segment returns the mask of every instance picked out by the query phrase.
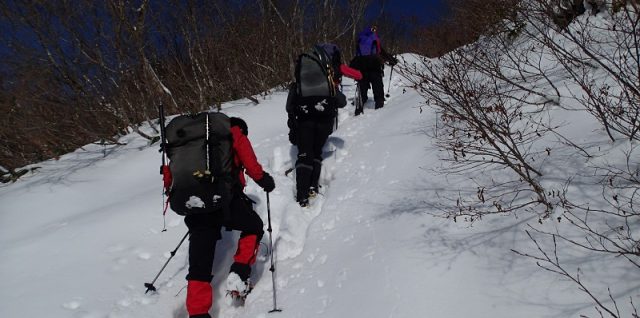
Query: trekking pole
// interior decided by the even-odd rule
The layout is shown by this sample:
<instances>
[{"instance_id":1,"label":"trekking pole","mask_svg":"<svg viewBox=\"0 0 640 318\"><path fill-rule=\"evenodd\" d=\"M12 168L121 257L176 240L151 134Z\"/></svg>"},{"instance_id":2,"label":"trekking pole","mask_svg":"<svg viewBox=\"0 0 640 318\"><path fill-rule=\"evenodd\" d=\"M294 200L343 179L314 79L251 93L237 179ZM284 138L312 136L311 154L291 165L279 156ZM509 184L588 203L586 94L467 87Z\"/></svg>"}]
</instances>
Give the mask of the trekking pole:
<instances>
[{"instance_id":1,"label":"trekking pole","mask_svg":"<svg viewBox=\"0 0 640 318\"><path fill-rule=\"evenodd\" d=\"M166 120L163 102L161 101L158 106L159 118L160 133L161 137L160 151L162 152L162 158L161 162L162 164L160 172L161 174L163 173L162 166L163 168L166 164L166 151L165 146L166 142L165 125Z\"/></svg>"},{"instance_id":2,"label":"trekking pole","mask_svg":"<svg viewBox=\"0 0 640 318\"><path fill-rule=\"evenodd\" d=\"M269 313L276 312L281 312L282 310L277 308L276 301L276 297L275 266L273 257L274 253L273 247L272 230L271 222L270 203L270 199L268 191L266 194L267 201L268 221L268 227L267 231L269 232L270 246L271 255L270 260L270 269L269 269L272 273L273 295L273 309L269 311Z\"/></svg>"},{"instance_id":3,"label":"trekking pole","mask_svg":"<svg viewBox=\"0 0 640 318\"><path fill-rule=\"evenodd\" d=\"M167 164L166 143L166 132L165 128L166 120L163 102L161 100L158 106L159 118L160 133L161 137L160 144L160 151L162 154L161 162L160 173L163 177L163 190L162 194L163 214L163 228L162 232L166 232L166 220L165 216L167 207L167 202L165 197L168 192L168 188L170 187L169 181L170 172L169 168Z\"/></svg>"},{"instance_id":4,"label":"trekking pole","mask_svg":"<svg viewBox=\"0 0 640 318\"><path fill-rule=\"evenodd\" d=\"M177 247L169 254L171 254L169 258L162 267L158 274L155 277L151 283L144 283L144 285L147 289L145 292L145 294L149 292L150 291L156 291L156 287L153 285L156 281L162 272L166 267L171 259L173 258L177 251L189 234L190 232L188 231L181 240Z\"/></svg>"},{"instance_id":5,"label":"trekking pole","mask_svg":"<svg viewBox=\"0 0 640 318\"><path fill-rule=\"evenodd\" d=\"M391 67L389 79L388 88L386 96L387 98L390 97L389 90L390 92L391 77L392 79L393 70L395 65L391 66Z\"/></svg>"},{"instance_id":6,"label":"trekking pole","mask_svg":"<svg viewBox=\"0 0 640 318\"><path fill-rule=\"evenodd\" d=\"M338 128L338 116L339 112L337 108L336 107L335 113L336 111L335 122L335 130L339 129ZM341 81L340 84L340 92L343 92L343 85Z\"/></svg>"},{"instance_id":7,"label":"trekking pole","mask_svg":"<svg viewBox=\"0 0 640 318\"><path fill-rule=\"evenodd\" d=\"M355 111L355 116L357 116L363 113L363 105L362 98L360 92L360 84L358 83L357 82L356 87L354 99Z\"/></svg>"}]
</instances>

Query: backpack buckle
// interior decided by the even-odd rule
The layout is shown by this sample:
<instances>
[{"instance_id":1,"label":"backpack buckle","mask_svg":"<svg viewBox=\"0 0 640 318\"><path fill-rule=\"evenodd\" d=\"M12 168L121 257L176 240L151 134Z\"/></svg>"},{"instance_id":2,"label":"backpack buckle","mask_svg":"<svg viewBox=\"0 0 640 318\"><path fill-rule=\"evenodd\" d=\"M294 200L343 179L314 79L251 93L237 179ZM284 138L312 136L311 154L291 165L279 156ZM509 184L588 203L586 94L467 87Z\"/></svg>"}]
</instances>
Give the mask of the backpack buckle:
<instances>
[{"instance_id":1,"label":"backpack buckle","mask_svg":"<svg viewBox=\"0 0 640 318\"><path fill-rule=\"evenodd\" d=\"M192 174L197 180L204 181L209 181L209 180L213 181L212 175L210 171L208 170L200 171L202 170L197 170L192 173Z\"/></svg>"}]
</instances>

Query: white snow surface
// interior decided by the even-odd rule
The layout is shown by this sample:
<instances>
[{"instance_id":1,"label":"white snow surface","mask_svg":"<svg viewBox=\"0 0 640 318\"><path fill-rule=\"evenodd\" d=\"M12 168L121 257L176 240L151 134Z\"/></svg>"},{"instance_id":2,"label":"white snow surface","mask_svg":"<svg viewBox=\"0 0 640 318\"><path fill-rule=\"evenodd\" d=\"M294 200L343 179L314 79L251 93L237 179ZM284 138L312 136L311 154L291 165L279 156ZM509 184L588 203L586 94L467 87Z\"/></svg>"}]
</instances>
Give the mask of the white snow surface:
<instances>
[{"instance_id":1,"label":"white snow surface","mask_svg":"<svg viewBox=\"0 0 640 318\"><path fill-rule=\"evenodd\" d=\"M297 149L288 144L285 109L286 91L276 90L255 105L243 99L223 105L225 114L243 117L249 125L249 137L264 169L275 177L276 188L270 195L272 237L275 248L275 296L267 251L271 236L266 232L251 280L256 286L242 308L222 302L238 233L223 231L223 239L218 242L213 272L214 306L210 312L213 317L342 318L424 317L445 318L477 317L498 318L531 317L571 317L595 313L589 299L571 283L537 267L532 260L515 255L510 249L531 249L531 243L523 231L528 223L537 224L537 217L490 217L472 224L434 217L425 202L437 200L437 191L457 188L456 184L437 172L440 155L425 131L432 128L437 117L420 96L398 76L392 76L387 106L375 111L370 97L363 115L356 117L352 104L339 111L339 126L326 143L320 193L307 208L300 208L294 200L294 174L284 174L294 164ZM188 239L178 250L154 284L158 293L145 293L144 283L151 283L187 231L182 218L169 210L166 215L166 231L163 231L163 203L159 148L134 133L120 139L124 146L89 145L59 158L37 164L41 168L0 190L0 317L94 318L163 317L187 318L185 307ZM245 192L257 202L255 209L267 224L266 194L251 180ZM343 90L350 100L356 86L345 78ZM637 294L634 275L621 289ZM385 91L389 84L389 68L385 68ZM275 306L283 311L269 314Z\"/></svg>"}]
</instances>

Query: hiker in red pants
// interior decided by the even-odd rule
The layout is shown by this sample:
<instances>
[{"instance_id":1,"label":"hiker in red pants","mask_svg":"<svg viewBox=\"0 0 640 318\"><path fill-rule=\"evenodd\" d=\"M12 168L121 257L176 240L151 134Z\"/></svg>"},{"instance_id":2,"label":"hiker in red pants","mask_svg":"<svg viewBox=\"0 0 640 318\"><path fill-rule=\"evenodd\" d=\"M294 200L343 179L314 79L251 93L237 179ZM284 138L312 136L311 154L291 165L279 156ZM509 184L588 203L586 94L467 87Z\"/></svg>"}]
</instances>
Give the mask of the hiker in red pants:
<instances>
[{"instance_id":1,"label":"hiker in red pants","mask_svg":"<svg viewBox=\"0 0 640 318\"><path fill-rule=\"evenodd\" d=\"M258 161L248 138L248 128L246 122L239 118L231 117L230 122L233 141L234 165L238 172L237 176L238 180L232 191L229 216L225 218L215 213L194 214L185 216L185 222L190 232L188 279L186 306L190 318L211 318L209 311L213 302L213 293L211 284L212 272L216 243L221 237L221 230L223 226L230 230L241 230L240 238L227 281L227 290L241 296L245 296L252 289L249 280L251 272L251 266L255 263L260 241L264 233L262 220L252 207L253 201L244 194L243 188L246 184L245 173L267 192L271 192L275 187L274 179L265 172Z\"/></svg>"}]
</instances>

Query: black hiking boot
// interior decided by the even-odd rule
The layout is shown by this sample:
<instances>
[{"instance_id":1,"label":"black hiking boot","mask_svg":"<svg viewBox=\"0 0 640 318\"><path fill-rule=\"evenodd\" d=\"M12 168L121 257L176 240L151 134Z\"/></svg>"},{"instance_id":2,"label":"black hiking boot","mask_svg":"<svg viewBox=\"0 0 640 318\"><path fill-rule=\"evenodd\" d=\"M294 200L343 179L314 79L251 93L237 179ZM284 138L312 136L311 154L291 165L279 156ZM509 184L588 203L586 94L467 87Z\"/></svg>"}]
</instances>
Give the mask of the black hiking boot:
<instances>
[{"instance_id":1,"label":"black hiking boot","mask_svg":"<svg viewBox=\"0 0 640 318\"><path fill-rule=\"evenodd\" d=\"M300 206L300 207L304 208L309 206L309 199L307 198L303 199L298 200L298 202Z\"/></svg>"},{"instance_id":2,"label":"black hiking boot","mask_svg":"<svg viewBox=\"0 0 640 318\"><path fill-rule=\"evenodd\" d=\"M318 195L318 191L317 188L313 187L311 187L309 191L309 198L314 198Z\"/></svg>"}]
</instances>

